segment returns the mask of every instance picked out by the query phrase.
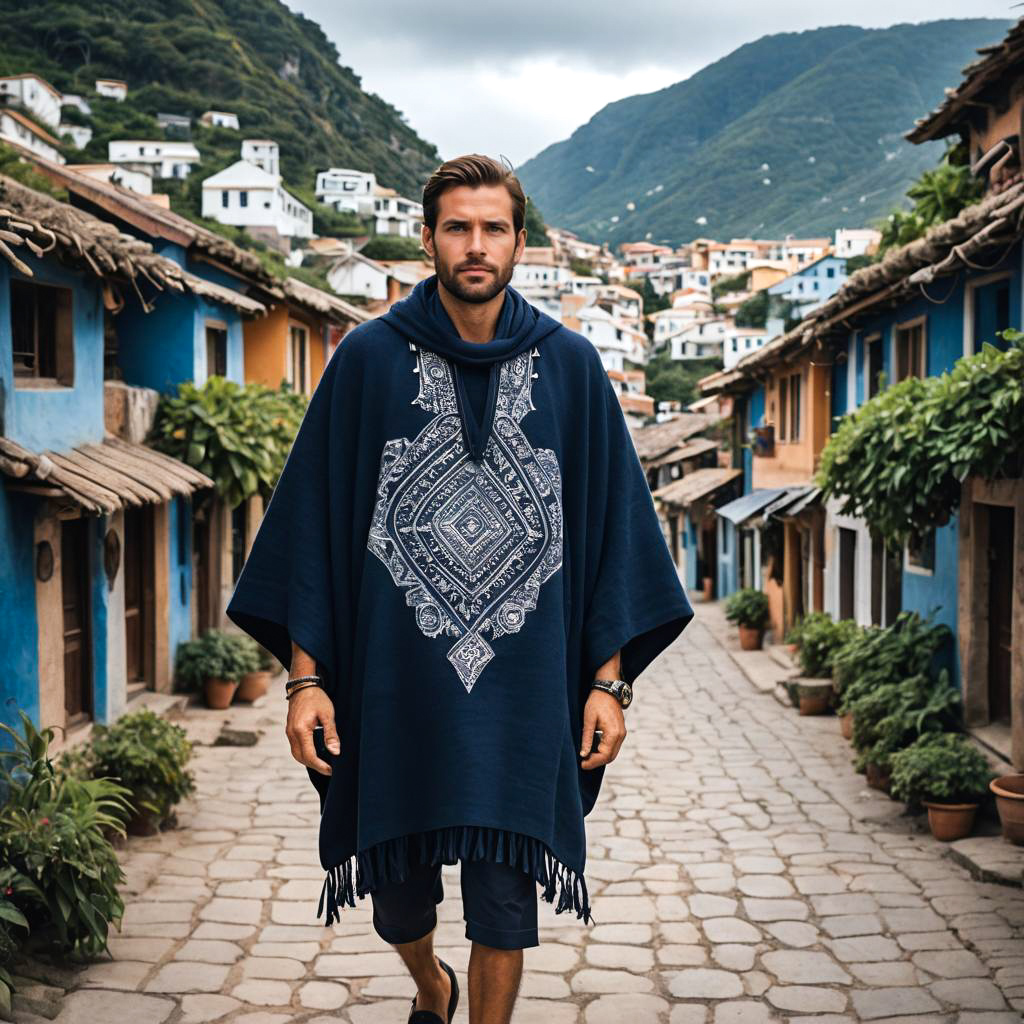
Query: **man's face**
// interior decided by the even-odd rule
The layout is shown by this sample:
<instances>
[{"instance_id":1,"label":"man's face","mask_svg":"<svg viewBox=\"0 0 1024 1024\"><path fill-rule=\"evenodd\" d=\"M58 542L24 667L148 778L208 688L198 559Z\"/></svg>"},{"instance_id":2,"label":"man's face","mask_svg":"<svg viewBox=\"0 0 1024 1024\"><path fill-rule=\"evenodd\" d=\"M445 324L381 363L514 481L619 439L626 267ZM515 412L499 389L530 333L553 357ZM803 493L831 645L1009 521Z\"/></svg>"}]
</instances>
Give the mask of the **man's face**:
<instances>
[{"instance_id":1,"label":"man's face","mask_svg":"<svg viewBox=\"0 0 1024 1024\"><path fill-rule=\"evenodd\" d=\"M511 280L515 263L519 261L526 238L525 228L515 234L512 197L503 185L478 187L460 186L445 191L440 197L437 221L434 232L424 225L422 232L422 245L432 258L439 281L455 298L468 303L485 303L497 296Z\"/></svg>"}]
</instances>

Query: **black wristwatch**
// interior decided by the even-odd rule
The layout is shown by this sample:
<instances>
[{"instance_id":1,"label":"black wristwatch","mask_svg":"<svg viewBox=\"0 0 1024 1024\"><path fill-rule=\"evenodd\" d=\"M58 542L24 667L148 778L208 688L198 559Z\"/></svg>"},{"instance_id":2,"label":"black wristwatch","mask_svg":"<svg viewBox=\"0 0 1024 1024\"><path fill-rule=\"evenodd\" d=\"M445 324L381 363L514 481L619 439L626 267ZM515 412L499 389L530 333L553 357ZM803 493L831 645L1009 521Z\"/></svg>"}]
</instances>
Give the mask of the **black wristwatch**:
<instances>
[{"instance_id":1,"label":"black wristwatch","mask_svg":"<svg viewBox=\"0 0 1024 1024\"><path fill-rule=\"evenodd\" d=\"M631 685L624 680L620 679L611 680L595 679L592 684L592 689L597 689L609 693L617 699L623 709L629 706L633 698Z\"/></svg>"}]
</instances>

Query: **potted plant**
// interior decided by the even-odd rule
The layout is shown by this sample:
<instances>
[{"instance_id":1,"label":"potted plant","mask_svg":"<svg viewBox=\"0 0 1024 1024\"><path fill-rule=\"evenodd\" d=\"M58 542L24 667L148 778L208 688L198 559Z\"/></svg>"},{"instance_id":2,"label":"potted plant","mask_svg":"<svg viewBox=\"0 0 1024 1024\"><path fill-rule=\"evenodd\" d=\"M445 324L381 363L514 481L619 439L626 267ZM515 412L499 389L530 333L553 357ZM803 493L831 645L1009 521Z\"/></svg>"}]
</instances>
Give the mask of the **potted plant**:
<instances>
[{"instance_id":1,"label":"potted plant","mask_svg":"<svg viewBox=\"0 0 1024 1024\"><path fill-rule=\"evenodd\" d=\"M711 576L706 576L702 578L702 596L705 601L709 602L713 600L714 593L714 578Z\"/></svg>"},{"instance_id":2,"label":"potted plant","mask_svg":"<svg viewBox=\"0 0 1024 1024\"><path fill-rule=\"evenodd\" d=\"M994 794L1002 828L1004 838L1017 845L1024 845L1024 773L1001 776L990 781L990 790Z\"/></svg>"},{"instance_id":3,"label":"potted plant","mask_svg":"<svg viewBox=\"0 0 1024 1024\"><path fill-rule=\"evenodd\" d=\"M891 756L891 793L893 797L904 800L911 810L923 805L927 810L930 829L934 837L943 841L952 841L967 836L972 828L980 797L988 786L992 773L985 756L960 733L925 733L909 746Z\"/></svg>"},{"instance_id":4,"label":"potted plant","mask_svg":"<svg viewBox=\"0 0 1024 1024\"><path fill-rule=\"evenodd\" d=\"M94 778L114 778L129 789L133 812L126 822L127 832L138 835L152 835L173 818L173 807L194 789L194 777L186 768L192 749L184 730L147 709L123 716L112 726L95 725L85 751L88 773Z\"/></svg>"},{"instance_id":5,"label":"potted plant","mask_svg":"<svg viewBox=\"0 0 1024 1024\"><path fill-rule=\"evenodd\" d=\"M738 625L741 649L749 651L761 649L764 630L769 620L769 605L767 596L761 591L751 588L744 588L731 595L726 601L725 614L728 620Z\"/></svg>"},{"instance_id":6,"label":"potted plant","mask_svg":"<svg viewBox=\"0 0 1024 1024\"><path fill-rule=\"evenodd\" d=\"M251 702L265 695L269 687L274 660L272 656L254 640L245 634L240 634L231 638L240 645L251 667L242 675L236 695L237 699Z\"/></svg>"},{"instance_id":7,"label":"potted plant","mask_svg":"<svg viewBox=\"0 0 1024 1024\"><path fill-rule=\"evenodd\" d=\"M175 675L184 688L191 690L203 690L207 706L213 709L225 709L230 705L241 677L250 668L251 662L243 649L225 632L210 628L198 639L181 644L177 651Z\"/></svg>"}]
</instances>

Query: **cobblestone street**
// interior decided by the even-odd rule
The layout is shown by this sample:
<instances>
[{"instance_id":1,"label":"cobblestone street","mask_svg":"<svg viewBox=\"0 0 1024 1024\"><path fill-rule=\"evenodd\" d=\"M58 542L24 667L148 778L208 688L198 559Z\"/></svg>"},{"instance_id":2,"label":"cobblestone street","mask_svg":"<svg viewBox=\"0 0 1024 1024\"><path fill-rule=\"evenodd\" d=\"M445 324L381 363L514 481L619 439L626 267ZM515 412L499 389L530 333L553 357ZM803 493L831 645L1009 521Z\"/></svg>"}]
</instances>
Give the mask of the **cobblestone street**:
<instances>
[{"instance_id":1,"label":"cobblestone street","mask_svg":"<svg viewBox=\"0 0 1024 1024\"><path fill-rule=\"evenodd\" d=\"M541 902L542 946L526 952L526 968L515 1020L521 1024L757 1024L769 1021L838 1023L865 1021L1001 1024L1020 1020L1024 1002L1024 891L976 882L892 803L864 786L834 717L803 718L753 687L720 642L719 609L698 606L697 620L639 682L624 752L607 773L600 803L588 820L590 851L586 872L597 923L589 928ZM56 1018L62 1024L189 1024L217 1020L239 1024L397 1024L406 1020L413 987L397 955L371 931L369 897L328 931L314 918L323 876L316 853L317 801L303 771L291 760L283 735L284 701L276 693L259 708L232 711L233 724L265 730L256 747L197 746L198 795L180 811L180 828L157 837L132 840L123 860L129 878L125 924L109 943L115 959L79 973ZM469 949L463 934L457 867L448 867L436 943L439 954L459 971L464 994L456 1021L468 1021L465 973ZM209 745L222 717L204 710L188 711L190 733Z\"/></svg>"}]
</instances>

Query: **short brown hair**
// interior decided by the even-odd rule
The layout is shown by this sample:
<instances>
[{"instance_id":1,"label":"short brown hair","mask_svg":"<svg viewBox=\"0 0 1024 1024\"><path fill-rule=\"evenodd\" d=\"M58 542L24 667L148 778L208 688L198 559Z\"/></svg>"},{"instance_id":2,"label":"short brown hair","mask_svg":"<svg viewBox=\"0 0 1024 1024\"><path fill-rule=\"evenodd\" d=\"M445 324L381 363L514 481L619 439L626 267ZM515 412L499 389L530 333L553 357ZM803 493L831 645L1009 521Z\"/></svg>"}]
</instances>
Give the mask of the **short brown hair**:
<instances>
[{"instance_id":1,"label":"short brown hair","mask_svg":"<svg viewBox=\"0 0 1024 1024\"><path fill-rule=\"evenodd\" d=\"M509 193L513 206L513 223L516 236L524 226L526 199L521 184L511 168L488 156L477 154L468 154L444 162L432 174L424 187L422 199L424 222L432 233L436 227L440 197L446 191L459 186L477 187L503 185Z\"/></svg>"}]
</instances>

